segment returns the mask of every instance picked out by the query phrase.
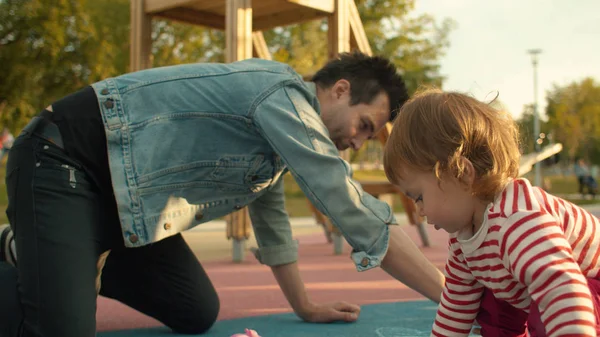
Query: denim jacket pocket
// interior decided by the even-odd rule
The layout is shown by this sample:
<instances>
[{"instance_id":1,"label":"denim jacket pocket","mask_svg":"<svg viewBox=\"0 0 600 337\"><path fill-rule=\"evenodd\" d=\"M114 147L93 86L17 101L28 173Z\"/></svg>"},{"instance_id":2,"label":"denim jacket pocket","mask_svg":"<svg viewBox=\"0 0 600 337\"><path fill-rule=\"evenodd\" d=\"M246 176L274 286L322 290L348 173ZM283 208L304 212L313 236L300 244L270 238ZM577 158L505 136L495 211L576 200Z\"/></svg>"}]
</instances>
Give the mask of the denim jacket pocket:
<instances>
[{"instance_id":1,"label":"denim jacket pocket","mask_svg":"<svg viewBox=\"0 0 600 337\"><path fill-rule=\"evenodd\" d=\"M264 155L260 154L255 157L252 165L245 178L245 182L248 187L252 192L256 193L261 191L271 185L275 176L277 173L277 166L272 160L266 159Z\"/></svg>"},{"instance_id":2,"label":"denim jacket pocket","mask_svg":"<svg viewBox=\"0 0 600 337\"><path fill-rule=\"evenodd\" d=\"M241 191L245 192L254 190L253 186L264 181L264 174L260 176L261 171L259 169L263 161L261 156L227 155L219 158L215 165L215 167L210 176L214 184L222 191Z\"/></svg>"}]
</instances>

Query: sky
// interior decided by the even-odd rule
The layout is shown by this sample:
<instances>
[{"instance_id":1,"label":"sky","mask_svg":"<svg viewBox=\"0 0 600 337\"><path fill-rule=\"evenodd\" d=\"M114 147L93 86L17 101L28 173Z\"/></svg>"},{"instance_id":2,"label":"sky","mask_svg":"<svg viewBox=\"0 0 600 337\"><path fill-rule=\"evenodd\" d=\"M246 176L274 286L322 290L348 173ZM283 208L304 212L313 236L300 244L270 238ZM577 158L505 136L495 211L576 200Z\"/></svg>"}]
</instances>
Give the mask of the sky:
<instances>
[{"instance_id":1,"label":"sky","mask_svg":"<svg viewBox=\"0 0 600 337\"><path fill-rule=\"evenodd\" d=\"M563 86L590 76L600 83L600 0L416 0L415 14L429 13L439 21L446 17L454 19L458 26L449 34L450 46L441 61L441 74L447 77L443 90L455 90L468 93L481 100L488 101L499 94L498 98L516 119L520 116L525 106L534 102L534 75L531 57L526 51L530 49L541 49L538 59L538 100L540 115L544 118L546 92L555 84Z\"/></svg>"}]
</instances>

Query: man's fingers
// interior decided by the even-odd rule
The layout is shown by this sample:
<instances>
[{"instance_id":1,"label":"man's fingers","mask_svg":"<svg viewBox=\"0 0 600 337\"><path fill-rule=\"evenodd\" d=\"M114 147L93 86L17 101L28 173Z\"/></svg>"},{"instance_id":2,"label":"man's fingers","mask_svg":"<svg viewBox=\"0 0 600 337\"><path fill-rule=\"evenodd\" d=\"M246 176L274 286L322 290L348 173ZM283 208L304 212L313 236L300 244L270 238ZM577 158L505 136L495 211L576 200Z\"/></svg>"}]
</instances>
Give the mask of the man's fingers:
<instances>
[{"instance_id":1,"label":"man's fingers","mask_svg":"<svg viewBox=\"0 0 600 337\"><path fill-rule=\"evenodd\" d=\"M333 306L336 310L350 313L354 313L359 314L361 309L358 305L351 304L346 302L338 302Z\"/></svg>"},{"instance_id":2,"label":"man's fingers","mask_svg":"<svg viewBox=\"0 0 600 337\"><path fill-rule=\"evenodd\" d=\"M353 322L357 320L358 319L358 315L357 313L342 311L337 310L333 309L335 310L331 310L332 314L331 321L338 321Z\"/></svg>"},{"instance_id":3,"label":"man's fingers","mask_svg":"<svg viewBox=\"0 0 600 337\"><path fill-rule=\"evenodd\" d=\"M344 318L343 320L347 322L353 322L357 320L358 318L358 314L356 313L345 312L344 314Z\"/></svg>"},{"instance_id":4,"label":"man's fingers","mask_svg":"<svg viewBox=\"0 0 600 337\"><path fill-rule=\"evenodd\" d=\"M340 315L336 319L348 322L353 322L357 320L360 312L360 307L356 305L345 302L338 302L334 304L333 308L336 312L336 316Z\"/></svg>"}]
</instances>

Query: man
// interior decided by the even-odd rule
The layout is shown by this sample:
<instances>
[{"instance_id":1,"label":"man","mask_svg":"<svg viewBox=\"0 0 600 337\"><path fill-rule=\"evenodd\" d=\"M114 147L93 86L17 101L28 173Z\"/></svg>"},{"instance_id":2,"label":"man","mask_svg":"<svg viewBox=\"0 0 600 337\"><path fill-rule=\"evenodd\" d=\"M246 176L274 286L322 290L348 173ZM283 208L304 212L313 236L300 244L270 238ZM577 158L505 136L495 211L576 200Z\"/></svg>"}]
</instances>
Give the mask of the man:
<instances>
[{"instance_id":1,"label":"man","mask_svg":"<svg viewBox=\"0 0 600 337\"><path fill-rule=\"evenodd\" d=\"M18 268L4 266L0 279L4 298L20 304L21 310L11 306L0 317L13 316L1 330L14 332L21 323L21 336L94 336L97 291L159 320L177 333L201 333L212 327L219 310L219 299L207 275L182 237L180 232L248 205L259 248L256 255L260 262L271 267L280 287L297 315L307 322L356 321L360 308L348 303L318 304L309 300L297 267L297 243L293 241L288 217L284 209L283 174L289 170L312 203L331 218L353 248L352 258L359 272L381 265L389 274L438 303L444 277L396 225L391 208L364 192L352 178L349 164L340 158L338 150L358 148L394 117L394 113L407 99L406 89L394 66L383 58L347 53L325 65L308 83L285 64L257 59L225 64L194 64L150 69L101 81L54 103L28 125L15 142L7 165L8 215L17 252L7 238L0 249ZM7 228L2 237L13 237Z\"/></svg>"}]
</instances>

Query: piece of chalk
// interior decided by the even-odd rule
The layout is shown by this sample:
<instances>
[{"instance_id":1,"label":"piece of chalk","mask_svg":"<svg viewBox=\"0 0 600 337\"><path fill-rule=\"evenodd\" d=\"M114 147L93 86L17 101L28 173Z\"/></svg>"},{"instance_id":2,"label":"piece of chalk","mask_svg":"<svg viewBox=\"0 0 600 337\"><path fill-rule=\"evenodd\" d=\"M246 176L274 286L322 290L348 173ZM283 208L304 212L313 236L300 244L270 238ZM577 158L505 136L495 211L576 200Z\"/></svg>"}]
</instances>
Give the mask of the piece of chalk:
<instances>
[{"instance_id":1,"label":"piece of chalk","mask_svg":"<svg viewBox=\"0 0 600 337\"><path fill-rule=\"evenodd\" d=\"M241 334L235 334L230 337L260 337L256 331L251 329L245 329L245 333Z\"/></svg>"}]
</instances>

